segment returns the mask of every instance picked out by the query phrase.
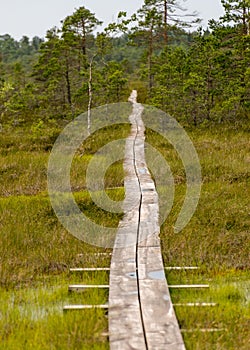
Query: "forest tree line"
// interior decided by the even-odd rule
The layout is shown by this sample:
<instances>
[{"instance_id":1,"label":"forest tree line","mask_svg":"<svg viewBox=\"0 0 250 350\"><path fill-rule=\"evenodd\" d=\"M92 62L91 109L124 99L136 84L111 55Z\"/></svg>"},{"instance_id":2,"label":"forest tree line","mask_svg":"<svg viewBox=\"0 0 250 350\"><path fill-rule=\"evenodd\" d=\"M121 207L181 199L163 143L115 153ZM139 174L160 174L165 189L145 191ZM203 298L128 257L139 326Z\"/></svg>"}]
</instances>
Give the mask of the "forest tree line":
<instances>
[{"instance_id":1,"label":"forest tree line","mask_svg":"<svg viewBox=\"0 0 250 350\"><path fill-rule=\"evenodd\" d=\"M138 89L140 101L157 107L169 113L180 121L193 124L244 121L249 119L250 99L250 0L221 0L225 14L217 21L211 20L207 30L198 27L199 21L195 13L191 14L184 11L183 0L144 0L144 5L129 18L125 12L120 12L115 23L111 23L101 32L97 32L102 23L90 10L83 7L76 9L74 13L62 20L60 28L55 27L47 31L45 39L37 37L30 39L25 36L18 42L8 34L0 35L0 126L30 124L50 120L71 119L90 108L94 108L100 105L122 101L126 101L132 88Z\"/></svg>"}]
</instances>

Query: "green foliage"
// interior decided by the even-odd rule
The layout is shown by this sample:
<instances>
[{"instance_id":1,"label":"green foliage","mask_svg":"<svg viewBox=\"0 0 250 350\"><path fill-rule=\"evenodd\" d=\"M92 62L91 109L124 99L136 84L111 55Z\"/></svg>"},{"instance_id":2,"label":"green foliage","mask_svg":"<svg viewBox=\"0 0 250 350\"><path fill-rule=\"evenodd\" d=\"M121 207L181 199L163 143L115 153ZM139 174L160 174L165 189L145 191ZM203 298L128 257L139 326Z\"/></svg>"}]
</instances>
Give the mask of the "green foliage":
<instances>
[{"instance_id":1,"label":"green foliage","mask_svg":"<svg viewBox=\"0 0 250 350\"><path fill-rule=\"evenodd\" d=\"M14 62L17 60L23 60L27 59L28 56L31 56L38 52L40 46L43 41L44 40L36 36L30 41L30 40L27 36L23 36L19 42L12 38L9 34L4 34L6 35L0 35L0 62L9 63Z\"/></svg>"},{"instance_id":2,"label":"green foliage","mask_svg":"<svg viewBox=\"0 0 250 350\"><path fill-rule=\"evenodd\" d=\"M216 26L211 34L203 33L202 31L198 32L191 47L188 51L178 48L168 49L160 55L155 66L154 84L152 96L150 102L172 114L180 120L184 120L195 125L202 123L205 121L210 122L235 121L241 119L245 119L249 117L249 80L247 58L249 54L247 50L242 49L241 41L230 27ZM234 41L230 37L235 34Z\"/></svg>"},{"instance_id":3,"label":"green foliage","mask_svg":"<svg viewBox=\"0 0 250 350\"><path fill-rule=\"evenodd\" d=\"M205 283L209 278L211 287L209 292L172 291L173 302L218 302L218 307L210 309L175 308L181 328L216 328L226 330L213 333L196 332L184 334L186 349L248 349L249 327L249 219L249 110L250 106L249 29L249 1L221 0L226 12L219 22L210 21L210 31L186 32L179 16L179 1L145 0L142 8L129 19L123 10L118 16L119 24L110 24L103 33L94 34L94 30L101 22L88 10L82 7L62 21L62 26L48 31L45 41L37 37L30 40L25 35L19 42L7 35L0 36L0 271L1 296L0 315L0 340L4 349L108 349L108 341L102 334L108 327L104 312L100 310L62 315L62 306L71 303L101 304L107 301L108 293L95 291L69 296L67 290L68 283L108 284L108 275L97 273L70 276L67 271L69 267L109 267L110 258L93 254L104 251L78 241L63 229L56 219L47 195L47 165L49 153L62 127L71 119L89 107L90 87L92 92L91 107L126 100L131 89L138 89L140 102L154 105L168 112L185 124L190 133L200 157L204 182L199 205L195 215L181 234L174 234L173 227L185 196L185 171L174 149L157 135L147 129L147 141L158 149L166 158L172 168L176 187L176 195L173 209L161 230L163 259L166 265L200 265L200 272L168 273L168 283ZM80 148L74 158L71 171L71 183L75 198L82 211L93 220L116 227L121 216L106 213L97 207L86 192L85 172L92 156L101 146L114 139L126 137L130 129L122 124L95 132ZM105 173L105 190L112 200L122 200L124 196L122 162L116 162ZM140 23L140 27L131 27L129 23Z\"/></svg>"},{"instance_id":4,"label":"green foliage","mask_svg":"<svg viewBox=\"0 0 250 350\"><path fill-rule=\"evenodd\" d=\"M197 12L190 13L186 13L187 9L183 6L185 1L171 0L144 0L145 5L155 9L159 14L161 18L160 25L160 30L162 34L165 45L169 44L169 32L171 29L171 27L186 28L196 23L196 24L200 22L200 19L197 18Z\"/></svg>"},{"instance_id":5,"label":"green foliage","mask_svg":"<svg viewBox=\"0 0 250 350\"><path fill-rule=\"evenodd\" d=\"M240 35L249 35L250 33L250 4L249 0L221 0L221 2L224 8L225 12L224 17L223 15L222 20L225 22L233 22L239 31Z\"/></svg>"},{"instance_id":6,"label":"green foliage","mask_svg":"<svg viewBox=\"0 0 250 350\"><path fill-rule=\"evenodd\" d=\"M118 16L118 24L112 23L101 33L94 35L94 30L102 23L88 9L81 7L63 20L61 28L53 28L47 32L46 40L35 37L31 40L25 36L18 42L6 34L0 37L0 116L2 125L17 125L23 122L34 123L38 120L61 119L70 119L83 111L103 104L126 100L128 93L128 84L139 90L139 99L145 103L152 104L166 111L185 123L199 124L213 122L220 123L225 121L234 122L248 119L250 103L249 42L249 1L238 1L226 0L222 1L226 13L218 22L210 20L210 31L188 32L184 30L184 23L179 15L183 9L181 2L160 0L145 0L143 6L129 18L123 10ZM188 14L187 21L196 21L195 14Z\"/></svg>"},{"instance_id":7,"label":"green foliage","mask_svg":"<svg viewBox=\"0 0 250 350\"><path fill-rule=\"evenodd\" d=\"M0 228L0 268L1 298L0 339L5 349L52 349L83 349L108 349L108 341L102 334L108 327L104 312L100 310L63 314L62 307L68 304L104 304L108 297L107 292L93 291L78 295L68 295L67 286L74 283L97 284L108 284L108 274L98 272L72 275L68 273L69 267L109 267L111 257L94 255L105 251L79 241L66 232L58 222L46 193L46 167L49 155L48 151L60 130L56 129L56 123L51 120L49 129L46 122L37 120L28 130L21 127L2 132L0 140ZM187 129L200 156L204 182L200 202L194 217L183 231L177 235L172 230L185 196L185 176L182 164L174 148L154 132L147 130L146 140L164 155L172 169L176 186L176 194L174 206L167 221L161 229L162 250L165 266L198 265L202 270L195 272L169 272L167 276L169 284L210 283L210 291L171 291L173 303L198 302L217 302L217 307L207 308L175 307L180 326L186 329L217 328L220 332L210 333L197 332L183 334L187 349L224 349L247 348L249 328L249 209L249 123L243 126L224 126L191 128ZM117 226L120 216L107 214L95 206L85 191L85 173L89 162L95 152L104 144L114 139L127 137L129 126L117 125L99 131L89 137L76 154L72 165L71 182L77 203L87 216L104 224ZM105 187L109 196L114 200L122 200L124 196L122 162L112 164L105 176Z\"/></svg>"},{"instance_id":8,"label":"green foliage","mask_svg":"<svg viewBox=\"0 0 250 350\"><path fill-rule=\"evenodd\" d=\"M90 38L90 34L92 34L94 30L97 26L103 23L97 19L94 14L84 7L80 7L70 16L66 17L66 18L63 22L62 31L63 37L66 41L68 39L75 42L75 45L81 50L83 55L85 56L87 52L88 42Z\"/></svg>"}]
</instances>

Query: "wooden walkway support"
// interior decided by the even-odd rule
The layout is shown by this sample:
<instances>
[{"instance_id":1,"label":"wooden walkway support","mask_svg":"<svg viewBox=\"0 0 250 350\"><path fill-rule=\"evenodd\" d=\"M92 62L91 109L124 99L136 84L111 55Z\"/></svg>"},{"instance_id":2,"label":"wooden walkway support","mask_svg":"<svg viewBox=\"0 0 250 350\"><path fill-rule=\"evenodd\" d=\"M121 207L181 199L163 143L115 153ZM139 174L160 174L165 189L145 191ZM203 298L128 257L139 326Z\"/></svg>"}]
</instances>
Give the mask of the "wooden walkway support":
<instances>
[{"instance_id":1,"label":"wooden walkway support","mask_svg":"<svg viewBox=\"0 0 250 350\"><path fill-rule=\"evenodd\" d=\"M127 140L126 145L124 167L126 176L125 181L126 196L124 203L124 218L119 226L111 261L109 297L109 337L111 350L125 350L129 349L148 350L185 350L184 344L171 300L165 275L161 252L159 234L160 230L158 220L159 211L158 202L158 196L145 161L144 148L144 126L141 116L144 108L136 102L137 92L133 91L130 97L130 101L133 105L133 111L130 117L131 127L131 133Z\"/></svg>"}]
</instances>

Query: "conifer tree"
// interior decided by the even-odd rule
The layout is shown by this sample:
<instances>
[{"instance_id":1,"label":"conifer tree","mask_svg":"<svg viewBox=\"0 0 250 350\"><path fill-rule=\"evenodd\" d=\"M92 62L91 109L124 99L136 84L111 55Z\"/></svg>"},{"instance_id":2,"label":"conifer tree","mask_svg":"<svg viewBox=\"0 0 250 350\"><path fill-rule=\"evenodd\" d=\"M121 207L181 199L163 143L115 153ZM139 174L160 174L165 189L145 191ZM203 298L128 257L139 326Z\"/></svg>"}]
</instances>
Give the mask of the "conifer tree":
<instances>
[{"instance_id":1,"label":"conifer tree","mask_svg":"<svg viewBox=\"0 0 250 350\"><path fill-rule=\"evenodd\" d=\"M156 9L161 16L161 32L162 30L165 45L167 45L169 41L169 37L168 32L175 27L186 27L191 25L200 21L197 17L197 12L191 13L186 13L187 10L180 1L176 0L145 0L145 5Z\"/></svg>"},{"instance_id":2,"label":"conifer tree","mask_svg":"<svg viewBox=\"0 0 250 350\"><path fill-rule=\"evenodd\" d=\"M250 0L237 0L239 1L231 0L221 0L221 2L224 8L225 12L224 16L220 18L225 22L232 23L238 27L240 31L241 35L249 35L250 33Z\"/></svg>"}]
</instances>

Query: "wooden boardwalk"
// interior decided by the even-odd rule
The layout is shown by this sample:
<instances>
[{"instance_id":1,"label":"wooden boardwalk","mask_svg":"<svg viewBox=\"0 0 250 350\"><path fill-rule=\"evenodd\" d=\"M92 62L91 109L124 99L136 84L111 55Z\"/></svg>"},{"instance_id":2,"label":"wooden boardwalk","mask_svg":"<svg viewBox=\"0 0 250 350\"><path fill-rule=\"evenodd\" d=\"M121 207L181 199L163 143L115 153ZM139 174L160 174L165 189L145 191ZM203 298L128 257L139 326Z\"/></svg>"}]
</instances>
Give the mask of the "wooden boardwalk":
<instances>
[{"instance_id":1,"label":"wooden boardwalk","mask_svg":"<svg viewBox=\"0 0 250 350\"><path fill-rule=\"evenodd\" d=\"M125 181L126 196L124 204L124 218L119 226L111 261L109 292L109 337L111 350L117 350L136 349L141 350L148 349L181 350L185 349L183 339L178 324L170 297L169 291L165 276L161 252L159 236L160 230L158 220L159 212L158 197L153 180L152 180L145 161L144 148L144 126L141 116L144 108L136 102L137 92L133 91L130 97L130 101L133 105L133 111L130 117L131 127L131 133L127 140L126 145L124 167L126 176Z\"/></svg>"}]
</instances>

